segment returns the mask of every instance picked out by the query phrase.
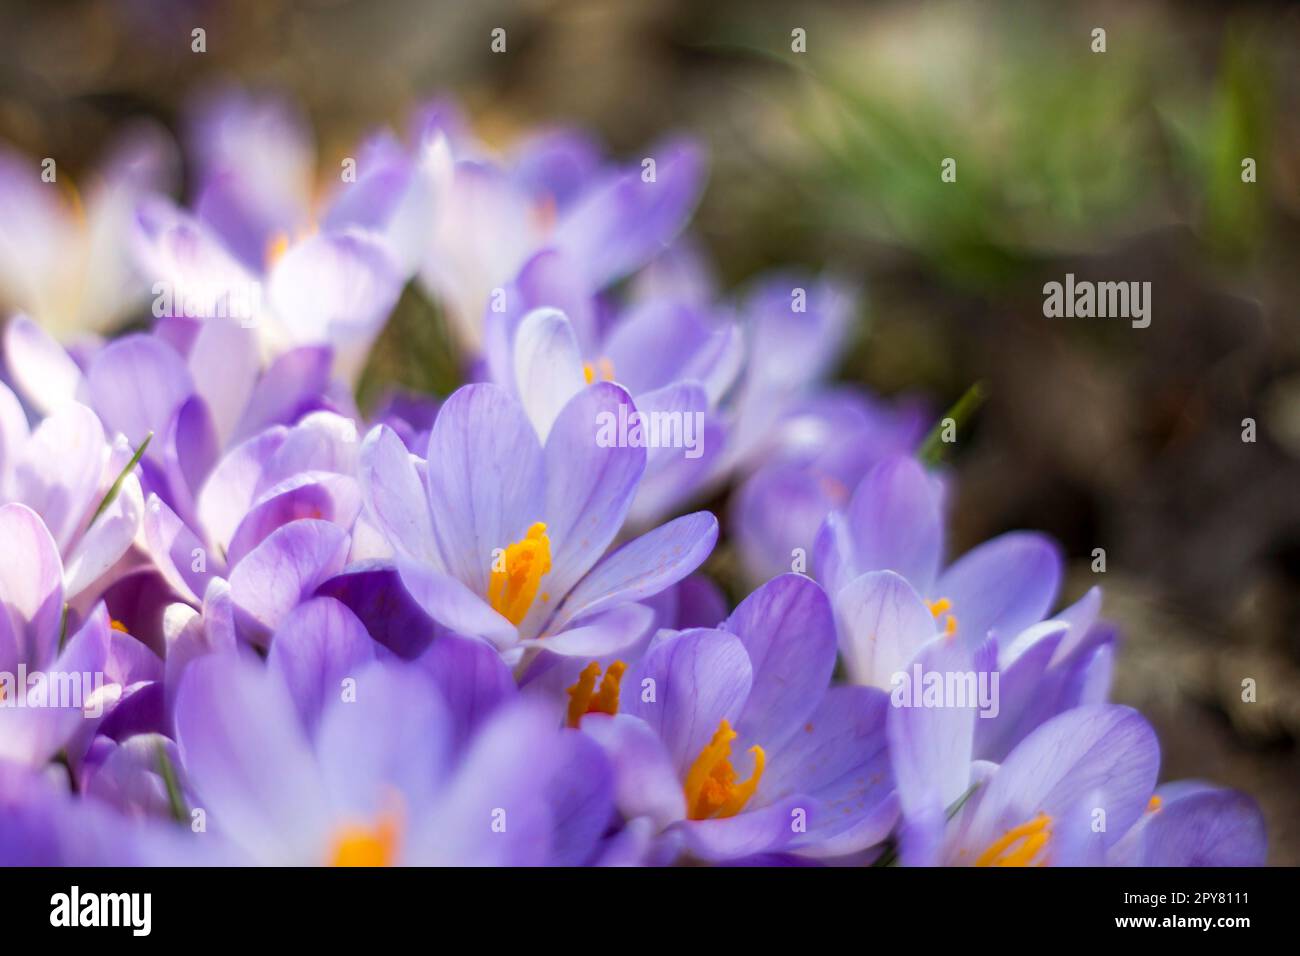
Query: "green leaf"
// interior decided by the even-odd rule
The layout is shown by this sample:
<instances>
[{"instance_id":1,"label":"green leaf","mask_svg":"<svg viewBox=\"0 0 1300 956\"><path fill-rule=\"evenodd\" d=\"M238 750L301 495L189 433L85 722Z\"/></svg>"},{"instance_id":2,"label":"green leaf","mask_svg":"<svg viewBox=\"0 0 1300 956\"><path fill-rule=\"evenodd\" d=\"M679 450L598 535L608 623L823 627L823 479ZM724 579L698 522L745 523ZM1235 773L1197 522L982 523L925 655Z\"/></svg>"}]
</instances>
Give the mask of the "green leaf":
<instances>
[{"instance_id":1,"label":"green leaf","mask_svg":"<svg viewBox=\"0 0 1300 956\"><path fill-rule=\"evenodd\" d=\"M98 519L116 498L126 477L138 464L142 458L153 436L153 432L149 432L140 446L110 487L96 509L89 524L92 524Z\"/></svg>"},{"instance_id":2,"label":"green leaf","mask_svg":"<svg viewBox=\"0 0 1300 956\"><path fill-rule=\"evenodd\" d=\"M941 439L945 421L952 419L957 430L962 428L986 400L988 395L987 387L981 382L975 382L969 388L933 427L920 446L917 456L924 465L932 467L940 463L946 455L946 449L951 443L945 442Z\"/></svg>"}]
</instances>

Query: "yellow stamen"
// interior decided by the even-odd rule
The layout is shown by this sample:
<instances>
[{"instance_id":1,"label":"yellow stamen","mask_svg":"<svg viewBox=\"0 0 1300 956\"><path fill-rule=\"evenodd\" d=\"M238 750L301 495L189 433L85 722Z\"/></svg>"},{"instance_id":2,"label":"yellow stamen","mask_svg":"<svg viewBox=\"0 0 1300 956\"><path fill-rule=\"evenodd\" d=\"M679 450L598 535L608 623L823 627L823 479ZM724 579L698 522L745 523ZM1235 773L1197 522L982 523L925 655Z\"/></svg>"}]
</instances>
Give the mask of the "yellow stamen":
<instances>
[{"instance_id":1,"label":"yellow stamen","mask_svg":"<svg viewBox=\"0 0 1300 956\"><path fill-rule=\"evenodd\" d=\"M518 626L526 616L538 591L541 579L551 568L550 544L545 523L537 522L532 525L524 538L507 546L503 554L494 565L489 582L487 597L492 608ZM498 562L503 566L499 569L495 566Z\"/></svg>"},{"instance_id":2,"label":"yellow stamen","mask_svg":"<svg viewBox=\"0 0 1300 956\"><path fill-rule=\"evenodd\" d=\"M976 867L1010 867L1039 866L1046 862L1036 859L1050 841L1052 817L1041 813L1032 819L1010 830L988 847L975 862Z\"/></svg>"},{"instance_id":3,"label":"yellow stamen","mask_svg":"<svg viewBox=\"0 0 1300 956\"><path fill-rule=\"evenodd\" d=\"M110 619L110 629L129 635L129 631L125 624L116 619Z\"/></svg>"},{"instance_id":4,"label":"yellow stamen","mask_svg":"<svg viewBox=\"0 0 1300 956\"><path fill-rule=\"evenodd\" d=\"M288 250L291 240L286 232L277 232L268 242L264 254L265 265L268 269L278 264Z\"/></svg>"},{"instance_id":5,"label":"yellow stamen","mask_svg":"<svg viewBox=\"0 0 1300 956\"><path fill-rule=\"evenodd\" d=\"M594 363L584 363L583 367L584 377L587 385L597 381L615 381L615 371L612 361L607 358L600 358Z\"/></svg>"},{"instance_id":6,"label":"yellow stamen","mask_svg":"<svg viewBox=\"0 0 1300 956\"><path fill-rule=\"evenodd\" d=\"M1146 808L1146 812L1152 813L1160 809L1163 803L1162 798L1158 795L1152 795Z\"/></svg>"},{"instance_id":7,"label":"yellow stamen","mask_svg":"<svg viewBox=\"0 0 1300 956\"><path fill-rule=\"evenodd\" d=\"M567 726L577 729L583 716L590 713L618 714L621 679L626 669L625 662L615 661L607 669L597 691L596 681L601 669L599 664L593 661L582 671L577 682L566 690L570 699L567 714Z\"/></svg>"},{"instance_id":8,"label":"yellow stamen","mask_svg":"<svg viewBox=\"0 0 1300 956\"><path fill-rule=\"evenodd\" d=\"M331 865L339 867L377 867L393 865L396 855L399 832L398 823L394 815L385 814L372 826L350 824L339 829L335 838L331 858Z\"/></svg>"},{"instance_id":9,"label":"yellow stamen","mask_svg":"<svg viewBox=\"0 0 1300 956\"><path fill-rule=\"evenodd\" d=\"M765 767L765 753L760 746L749 748L754 760L754 770L747 781L737 782L737 774L730 761L731 743L738 735L723 718L709 744L705 746L688 771L684 785L688 819L699 820L731 817L740 812L757 789Z\"/></svg>"},{"instance_id":10,"label":"yellow stamen","mask_svg":"<svg viewBox=\"0 0 1300 956\"><path fill-rule=\"evenodd\" d=\"M927 605L936 621L944 618L944 630L946 636L951 637L956 633L958 625L955 615L949 613L952 607L952 602L946 598L940 598L934 601L926 601Z\"/></svg>"}]
</instances>

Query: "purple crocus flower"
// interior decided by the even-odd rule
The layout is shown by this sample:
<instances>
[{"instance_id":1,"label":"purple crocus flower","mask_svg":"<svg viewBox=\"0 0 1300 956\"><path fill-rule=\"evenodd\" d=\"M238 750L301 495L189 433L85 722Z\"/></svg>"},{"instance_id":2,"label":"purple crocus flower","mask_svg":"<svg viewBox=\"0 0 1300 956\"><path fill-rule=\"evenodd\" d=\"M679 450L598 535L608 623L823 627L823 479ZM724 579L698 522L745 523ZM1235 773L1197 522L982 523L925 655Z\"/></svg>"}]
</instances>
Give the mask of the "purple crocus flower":
<instances>
[{"instance_id":1,"label":"purple crocus flower","mask_svg":"<svg viewBox=\"0 0 1300 956\"><path fill-rule=\"evenodd\" d=\"M633 642L649 628L653 613L636 603L665 589L693 572L710 552L717 537L717 519L705 512L684 516L605 554L621 528L645 467L645 448L599 444L596 436L601 418L633 403L625 390L610 383L595 383L571 398L558 413L543 445L522 406L505 389L488 384L466 386L447 399L434 423L425 462L412 457L395 433L381 426L370 432L362 448L360 471L368 517L388 538L405 588L433 619L456 632L486 639L517 664L527 650L593 657Z\"/></svg>"},{"instance_id":2,"label":"purple crocus flower","mask_svg":"<svg viewBox=\"0 0 1300 956\"><path fill-rule=\"evenodd\" d=\"M148 287L135 272L128 247L123 241L137 201L150 190L169 190L178 168L175 146L163 130L153 125L137 124L122 135L96 175L77 186L70 170L62 166L48 167L37 157L26 157L0 146L0 306L23 310L51 334L63 340L105 331L147 295Z\"/></svg>"},{"instance_id":3,"label":"purple crocus flower","mask_svg":"<svg viewBox=\"0 0 1300 956\"><path fill-rule=\"evenodd\" d=\"M144 509L140 480L133 474L126 474L102 512L100 507L130 461L132 452L122 435L109 443L99 419L92 410L77 402L63 403L31 430L19 402L7 386L0 384L0 502L22 502L37 512L52 535L63 563L65 596L85 609L121 570L119 566L135 538Z\"/></svg>"},{"instance_id":4,"label":"purple crocus flower","mask_svg":"<svg viewBox=\"0 0 1300 956\"><path fill-rule=\"evenodd\" d=\"M431 659L411 664L374 660L374 644L351 613L330 598L304 604L274 637L267 665L217 653L194 662L183 677L177 703L177 741L194 802L210 817L210 833L234 848L244 862L307 865L533 865L583 862L596 851L610 815L608 770L597 746L540 718L533 705L506 700L514 691L504 666L487 645L438 643ZM443 686L439 675L455 676Z\"/></svg>"},{"instance_id":5,"label":"purple crocus flower","mask_svg":"<svg viewBox=\"0 0 1300 956\"><path fill-rule=\"evenodd\" d=\"M55 540L38 515L25 505L13 503L0 506L0 537L7 545L0 567L0 759L41 767L66 746L74 765L84 748L68 746L75 737L88 742L87 728L118 703L124 689L116 677L113 657L135 653L133 639L116 632L101 605L91 612L79 628L64 609L64 570Z\"/></svg>"},{"instance_id":6,"label":"purple crocus flower","mask_svg":"<svg viewBox=\"0 0 1300 956\"><path fill-rule=\"evenodd\" d=\"M942 571L943 534L940 487L912 458L892 457L873 468L856 488L844 509L828 515L814 545L814 569L834 599L844 636L854 679L882 687L897 664L906 662L919 644L893 652L874 641L874 617L882 606L915 617L916 607L927 610L943 632L960 634L971 648L980 644L992 633L1004 642L1045 618L1055 601L1062 573L1059 549L1047 536L1025 532L1007 533L976 547ZM910 596L892 579L872 573L889 570L906 579ZM861 657L885 654L888 659L874 664Z\"/></svg>"},{"instance_id":7,"label":"purple crocus flower","mask_svg":"<svg viewBox=\"0 0 1300 956\"><path fill-rule=\"evenodd\" d=\"M696 492L716 469L726 437L718 407L739 371L742 354L740 335L733 324L717 321L705 310L667 300L644 303L596 327L597 302L583 294L582 281L559 253L548 251L532 259L505 293L506 309L488 314L486 351L487 367L494 380L517 395L544 443L559 410L590 382L615 381L632 393L647 448L646 470L630 518L635 525L644 526Z\"/></svg>"},{"instance_id":8,"label":"purple crocus flower","mask_svg":"<svg viewBox=\"0 0 1300 956\"><path fill-rule=\"evenodd\" d=\"M603 743L615 767L618 807L627 820L649 819L655 831L696 858L727 861L780 850L818 857L844 856L872 846L888 835L897 814L885 745L886 694L872 688L827 686L835 663L835 630L830 604L821 588L806 577L791 574L772 580L745 599L719 628L660 633L642 658L625 671L621 662L608 666L597 686L598 667L589 667L569 690L568 721Z\"/></svg>"}]
</instances>

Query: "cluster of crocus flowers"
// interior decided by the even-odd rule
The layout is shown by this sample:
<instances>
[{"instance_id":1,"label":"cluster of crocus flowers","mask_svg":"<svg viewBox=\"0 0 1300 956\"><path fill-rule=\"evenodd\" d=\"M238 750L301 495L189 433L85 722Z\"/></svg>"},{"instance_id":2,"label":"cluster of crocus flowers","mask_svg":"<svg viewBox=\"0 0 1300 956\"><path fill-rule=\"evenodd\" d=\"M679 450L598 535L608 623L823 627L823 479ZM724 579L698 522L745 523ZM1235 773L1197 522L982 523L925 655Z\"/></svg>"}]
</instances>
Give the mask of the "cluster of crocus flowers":
<instances>
[{"instance_id":1,"label":"cluster of crocus flowers","mask_svg":"<svg viewBox=\"0 0 1300 956\"><path fill-rule=\"evenodd\" d=\"M1247 796L1195 782L1158 785L1157 737L1138 713L1107 701L1117 632L1099 619L1100 591L1060 609L1062 556L1046 537L1011 532L944 564L944 484L914 457L927 419L918 402L887 403L824 379L855 316L855 290L831 277L777 273L733 301L718 292L685 228L703 185L703 150L679 139L619 164L580 132L549 132L495 155L445 103L422 110L405 137L384 130L358 149L350 177L322 189L308 130L287 103L235 93L201 102L190 126L198 188L187 208L138 165L113 198L115 240L133 255L134 278L95 310L117 316L170 289L130 334L78 339L42 297L11 295L0 400L0 678L0 716L0 860L24 864L641 865L684 861L1007 866L1065 864L1260 864L1265 846L1260 814ZM395 396L376 410L358 410L350 388L401 289L409 282L447 311L465 354L466 384L446 398ZM33 244L72 228L63 193L41 194L40 164L5 158L0 202L18 203ZM731 606L704 568L721 535L717 517L697 506L732 490L726 539L753 590ZM17 255L0 246L6 288L46 288L54 266Z\"/></svg>"}]
</instances>

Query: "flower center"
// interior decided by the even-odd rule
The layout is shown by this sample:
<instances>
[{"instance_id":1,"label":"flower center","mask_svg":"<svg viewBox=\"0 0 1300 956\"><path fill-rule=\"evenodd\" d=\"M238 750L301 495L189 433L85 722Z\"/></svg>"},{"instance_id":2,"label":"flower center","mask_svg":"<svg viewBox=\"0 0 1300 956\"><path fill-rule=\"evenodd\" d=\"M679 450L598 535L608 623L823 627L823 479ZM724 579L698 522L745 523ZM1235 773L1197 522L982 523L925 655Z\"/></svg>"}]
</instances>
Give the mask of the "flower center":
<instances>
[{"instance_id":1,"label":"flower center","mask_svg":"<svg viewBox=\"0 0 1300 956\"><path fill-rule=\"evenodd\" d=\"M596 682L601 670L600 665L593 660L582 671L577 682L566 690L570 700L567 712L567 726L574 728L579 727L582 717L590 713L618 714L618 709L621 678L626 669L625 662L615 661L608 667L597 690Z\"/></svg>"},{"instance_id":2,"label":"flower center","mask_svg":"<svg viewBox=\"0 0 1300 956\"><path fill-rule=\"evenodd\" d=\"M393 866L396 855L399 830L396 815L385 813L372 825L347 824L336 831L331 858L331 865L338 867L376 867Z\"/></svg>"},{"instance_id":3,"label":"flower center","mask_svg":"<svg viewBox=\"0 0 1300 956\"><path fill-rule=\"evenodd\" d=\"M988 847L975 862L976 867L1012 867L1041 866L1046 862L1037 858L1050 841L1052 817L1041 813L1032 819L1008 831Z\"/></svg>"},{"instance_id":4,"label":"flower center","mask_svg":"<svg viewBox=\"0 0 1300 956\"><path fill-rule=\"evenodd\" d=\"M614 381L615 373L613 364L610 359L602 357L594 363L584 363L583 370L586 383L591 384L596 381Z\"/></svg>"},{"instance_id":5,"label":"flower center","mask_svg":"<svg viewBox=\"0 0 1300 956\"><path fill-rule=\"evenodd\" d=\"M957 619L950 611L953 603L947 598L939 598L938 600L926 602L936 621L944 620L944 631L947 637L951 637L956 633L958 625Z\"/></svg>"},{"instance_id":6,"label":"flower center","mask_svg":"<svg viewBox=\"0 0 1300 956\"><path fill-rule=\"evenodd\" d=\"M741 811L757 789L765 767L765 753L760 746L752 746L749 751L754 757L754 769L748 780L738 783L736 772L730 761L731 745L737 734L723 718L709 744L705 746L688 771L684 785L688 819L699 820L731 817Z\"/></svg>"},{"instance_id":7,"label":"flower center","mask_svg":"<svg viewBox=\"0 0 1300 956\"><path fill-rule=\"evenodd\" d=\"M537 594L541 579L551 568L550 544L545 523L537 522L529 528L524 538L507 546L494 560L487 595L491 607L517 626L524 620Z\"/></svg>"}]
</instances>

